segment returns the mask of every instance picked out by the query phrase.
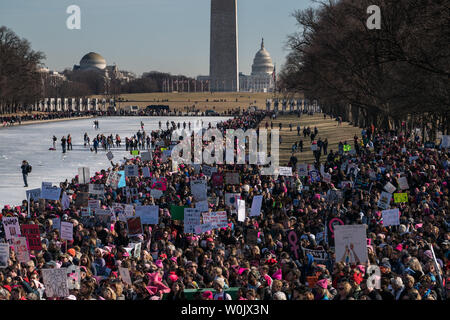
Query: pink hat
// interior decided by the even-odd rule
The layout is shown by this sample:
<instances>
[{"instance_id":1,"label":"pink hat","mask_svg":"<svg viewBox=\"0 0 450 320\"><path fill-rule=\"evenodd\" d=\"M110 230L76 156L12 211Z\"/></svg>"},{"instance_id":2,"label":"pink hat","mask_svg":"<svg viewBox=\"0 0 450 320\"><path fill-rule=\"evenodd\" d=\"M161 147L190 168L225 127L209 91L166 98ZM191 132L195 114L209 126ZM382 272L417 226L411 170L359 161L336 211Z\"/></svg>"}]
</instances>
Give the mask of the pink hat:
<instances>
[{"instance_id":1,"label":"pink hat","mask_svg":"<svg viewBox=\"0 0 450 320\"><path fill-rule=\"evenodd\" d=\"M162 260L158 259L157 261L156 259L155 265L159 268L163 268L163 265Z\"/></svg>"},{"instance_id":2,"label":"pink hat","mask_svg":"<svg viewBox=\"0 0 450 320\"><path fill-rule=\"evenodd\" d=\"M206 291L202 293L202 297L204 298L213 299L213 293L210 291Z\"/></svg>"},{"instance_id":3,"label":"pink hat","mask_svg":"<svg viewBox=\"0 0 450 320\"><path fill-rule=\"evenodd\" d=\"M176 263L177 263L177 258L175 257L171 257L170 260L171 260Z\"/></svg>"},{"instance_id":4,"label":"pink hat","mask_svg":"<svg viewBox=\"0 0 450 320\"><path fill-rule=\"evenodd\" d=\"M401 252L403 250L403 246L401 243L399 244L395 247L396 250Z\"/></svg>"},{"instance_id":5,"label":"pink hat","mask_svg":"<svg viewBox=\"0 0 450 320\"><path fill-rule=\"evenodd\" d=\"M273 279L282 280L282 273L281 269L278 269L272 276Z\"/></svg>"},{"instance_id":6,"label":"pink hat","mask_svg":"<svg viewBox=\"0 0 450 320\"><path fill-rule=\"evenodd\" d=\"M325 289L329 286L328 285L327 279L323 279L318 281L317 280L316 285L319 286L321 288Z\"/></svg>"}]
</instances>

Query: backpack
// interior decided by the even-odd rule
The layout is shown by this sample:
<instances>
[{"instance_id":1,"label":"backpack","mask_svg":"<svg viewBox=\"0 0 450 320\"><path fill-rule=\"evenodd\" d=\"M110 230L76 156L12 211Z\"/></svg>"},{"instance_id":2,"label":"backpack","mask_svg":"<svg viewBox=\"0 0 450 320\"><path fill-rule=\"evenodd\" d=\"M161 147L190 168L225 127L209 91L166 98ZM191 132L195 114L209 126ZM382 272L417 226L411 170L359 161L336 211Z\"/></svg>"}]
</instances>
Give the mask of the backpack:
<instances>
[{"instance_id":1,"label":"backpack","mask_svg":"<svg viewBox=\"0 0 450 320\"><path fill-rule=\"evenodd\" d=\"M32 166L30 165L28 165L27 172L30 173L31 173L32 169Z\"/></svg>"}]
</instances>

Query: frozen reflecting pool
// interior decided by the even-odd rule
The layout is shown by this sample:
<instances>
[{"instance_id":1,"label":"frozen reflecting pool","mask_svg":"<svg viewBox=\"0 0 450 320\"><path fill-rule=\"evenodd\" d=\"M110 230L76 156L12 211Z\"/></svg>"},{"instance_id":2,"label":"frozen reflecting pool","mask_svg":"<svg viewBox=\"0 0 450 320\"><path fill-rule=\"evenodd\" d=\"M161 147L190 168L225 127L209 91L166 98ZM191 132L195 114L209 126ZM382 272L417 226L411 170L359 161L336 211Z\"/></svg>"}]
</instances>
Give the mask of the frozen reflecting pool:
<instances>
[{"instance_id":1,"label":"frozen reflecting pool","mask_svg":"<svg viewBox=\"0 0 450 320\"><path fill-rule=\"evenodd\" d=\"M144 130L148 133L159 128L158 122L162 121L162 128L166 129L166 121L191 122L193 130L201 128L203 118L203 127L207 127L209 122L213 125L218 122L230 119L226 117L108 117L99 119L99 130L94 130L93 119L73 120L20 126L0 129L0 210L5 205L20 205L26 197L26 190L40 188L42 181L51 182L55 184L78 175L78 167L89 167L92 174L102 169L107 169L110 165L105 151L99 149L97 154L84 147L83 135L86 131L91 140L98 134L113 135L119 134L122 139L122 148L111 148L115 162L124 157L131 157L129 153L125 151L125 136L130 137L140 129L140 122L144 122ZM27 160L32 166L32 171L28 176L28 188L25 188L20 167L23 160ZM73 150L62 153L60 138L70 133L72 137ZM53 135L57 136L56 151L50 151Z\"/></svg>"}]
</instances>

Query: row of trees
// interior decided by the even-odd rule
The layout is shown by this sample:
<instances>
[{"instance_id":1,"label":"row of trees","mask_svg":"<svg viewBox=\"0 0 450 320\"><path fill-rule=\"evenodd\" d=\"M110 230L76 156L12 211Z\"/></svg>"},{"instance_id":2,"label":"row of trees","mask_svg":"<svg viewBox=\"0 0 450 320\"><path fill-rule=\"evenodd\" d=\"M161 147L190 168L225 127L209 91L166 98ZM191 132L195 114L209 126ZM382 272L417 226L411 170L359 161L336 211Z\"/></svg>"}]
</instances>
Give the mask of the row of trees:
<instances>
[{"instance_id":1,"label":"row of trees","mask_svg":"<svg viewBox=\"0 0 450 320\"><path fill-rule=\"evenodd\" d=\"M294 15L300 30L288 37L289 54L280 76L280 85L284 90L292 92L304 92L306 98L312 100L317 99L325 111L339 115L359 126L373 125L388 128L398 127L404 120L410 127L421 127L430 126L434 133L437 129L449 134L450 128L450 8L448 1L440 0L347 0L321 2L317 8L296 11ZM381 10L381 29L370 30L367 26L368 15L367 8L371 5L377 5Z\"/></svg>"}]
</instances>

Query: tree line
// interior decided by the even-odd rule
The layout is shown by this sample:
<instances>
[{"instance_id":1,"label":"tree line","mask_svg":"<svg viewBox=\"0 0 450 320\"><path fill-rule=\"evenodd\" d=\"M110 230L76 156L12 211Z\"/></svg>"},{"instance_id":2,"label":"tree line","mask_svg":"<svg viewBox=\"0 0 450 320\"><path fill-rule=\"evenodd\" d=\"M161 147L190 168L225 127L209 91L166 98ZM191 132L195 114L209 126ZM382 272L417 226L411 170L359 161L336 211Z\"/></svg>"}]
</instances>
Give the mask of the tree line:
<instances>
[{"instance_id":1,"label":"tree line","mask_svg":"<svg viewBox=\"0 0 450 320\"><path fill-rule=\"evenodd\" d=\"M297 10L293 14L300 29L288 36L287 45L290 51L280 74L279 86L285 91L303 92L308 100L318 100L325 111L340 116L358 126L374 125L378 127L399 128L402 124L411 127L429 127L433 133L439 130L446 134L450 131L450 9L448 1L438 0L342 0L338 1L319 2L319 7ZM370 30L367 25L368 16L367 9L370 5L377 5L381 10L381 29Z\"/></svg>"}]
</instances>

